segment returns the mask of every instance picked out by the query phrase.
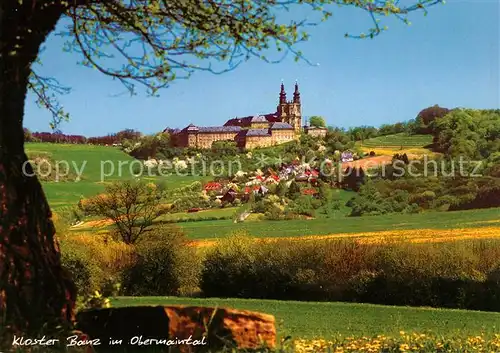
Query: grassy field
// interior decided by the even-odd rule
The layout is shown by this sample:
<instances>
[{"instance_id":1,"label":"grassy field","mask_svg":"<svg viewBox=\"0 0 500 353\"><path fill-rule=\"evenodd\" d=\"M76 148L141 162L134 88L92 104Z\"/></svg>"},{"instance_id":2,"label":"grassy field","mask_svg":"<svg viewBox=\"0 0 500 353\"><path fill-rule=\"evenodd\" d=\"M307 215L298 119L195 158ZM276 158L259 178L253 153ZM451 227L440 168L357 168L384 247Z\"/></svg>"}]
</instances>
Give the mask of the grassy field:
<instances>
[{"instance_id":1,"label":"grassy field","mask_svg":"<svg viewBox=\"0 0 500 353\"><path fill-rule=\"evenodd\" d=\"M362 304L340 303L326 303L239 299L219 299L215 298L203 299L167 297L117 297L110 302L116 307L146 305L193 305L227 307L263 312L274 315L277 323L278 334L282 336L290 335L294 338L327 338L338 335L368 336L377 335L397 336L401 330L408 332L419 332L448 335L474 335L482 333L491 334L500 332L500 313L495 313L459 310L451 310L424 308L399 307Z\"/></svg>"},{"instance_id":2,"label":"grassy field","mask_svg":"<svg viewBox=\"0 0 500 353\"><path fill-rule=\"evenodd\" d=\"M388 238L409 238L418 240L429 238L450 238L470 237L473 233L486 238L492 236L498 230L500 237L500 208L449 212L432 212L417 214L410 214L355 217L349 217L339 214L337 218L320 218L308 220L273 221L253 219L242 223L235 224L232 219L188 221L176 223L179 227L183 229L189 238L195 240L215 240L224 238L237 231L245 231L251 236L259 238L303 237L340 236L368 237L378 235ZM193 219L200 219L212 217L231 217L237 208L220 209L203 211L198 213L181 213L164 215L158 220ZM99 221L90 222L70 230L74 233L108 229L111 223Z\"/></svg>"},{"instance_id":3,"label":"grassy field","mask_svg":"<svg viewBox=\"0 0 500 353\"><path fill-rule=\"evenodd\" d=\"M130 179L134 175L131 166L138 165L137 161L116 147L70 144L30 143L24 145L29 156L40 154L49 155L55 162L64 161L68 162L74 175L79 170L83 170L82 180L76 181L72 179L64 182L56 182L52 181L44 182L44 189L50 203L54 210L65 207L74 206L80 198L95 195L103 191L106 183L116 180ZM393 148L390 142L374 139L364 141L369 145L383 144L384 149L377 149L377 155L392 155L398 152L396 148L402 140L409 141L405 146L421 146L413 151L404 151L409 153L420 154L430 152L420 147L425 144L427 136L421 136L417 135L409 137L410 140L405 140L405 136L399 134L379 138L393 141ZM188 185L197 180L209 180L211 177L189 176L173 176L163 177L144 177L144 179L153 181L160 180L169 185L177 187ZM339 214L347 210L342 209Z\"/></svg>"},{"instance_id":4,"label":"grassy field","mask_svg":"<svg viewBox=\"0 0 500 353\"><path fill-rule=\"evenodd\" d=\"M183 228L191 239L208 239L225 237L236 230L243 230L256 237L293 237L342 233L356 233L392 230L435 229L478 228L492 226L491 222L500 219L500 208L491 209L449 212L432 212L417 214L390 215L357 217L347 217L339 216L339 218L283 221L256 221L239 223L235 225L231 220L207 221L179 223L179 226Z\"/></svg>"},{"instance_id":5,"label":"grassy field","mask_svg":"<svg viewBox=\"0 0 500 353\"><path fill-rule=\"evenodd\" d=\"M398 134L389 135L385 136L381 136L365 140L361 143L359 143L360 146L369 147L401 147L406 148L419 147L423 147L432 143L432 135L409 135L405 133L400 133Z\"/></svg>"},{"instance_id":6,"label":"grassy field","mask_svg":"<svg viewBox=\"0 0 500 353\"><path fill-rule=\"evenodd\" d=\"M466 212L436 212L412 215L389 215L351 218L345 217L349 209L343 205L333 218L321 218L321 214L317 219L290 221L265 221L253 220L235 225L231 219L179 223L191 239L211 239L224 237L236 230L243 230L257 237L290 237L350 233L372 232L390 230L469 228L478 228L491 225L488 221L499 219L499 209L464 211ZM44 182L44 189L51 205L56 212L76 205L81 196L88 197L102 192L106 182L132 177L126 164L120 174L117 169L120 161L130 163L135 160L115 147L84 145L71 145L40 143L27 143L26 147L28 154L47 153L56 161L64 160L76 164L79 168L86 162L82 180L78 182ZM163 215L164 220L221 217L229 218L234 212L233 208L188 214ZM152 180L161 180L174 187L187 185L197 180L207 179L199 177L170 176L168 177L153 177ZM109 174L111 164L115 165L115 173L101 182L101 163L105 167L104 172ZM339 191L338 196L342 205L353 195L349 192ZM410 138L411 143L424 145L426 137L416 135ZM404 136L400 134L384 137L393 141L402 141Z\"/></svg>"},{"instance_id":7,"label":"grassy field","mask_svg":"<svg viewBox=\"0 0 500 353\"><path fill-rule=\"evenodd\" d=\"M184 224L190 222L207 222L207 219L232 220L237 207L229 207L221 209L213 209L205 210L194 213L182 212L162 215L153 221L156 223L163 222ZM85 223L70 229L73 233L86 232L91 232L97 230L106 231L112 228L113 221L109 220L104 220L97 217L90 217Z\"/></svg>"},{"instance_id":8,"label":"grassy field","mask_svg":"<svg viewBox=\"0 0 500 353\"><path fill-rule=\"evenodd\" d=\"M101 182L101 162L103 165L103 173L112 174L111 165L114 165L115 171L112 176L106 177L112 180L130 178L129 165L135 159L120 150L119 148L115 147L88 145L70 144L35 143L26 143L25 148L28 155L43 153L48 154L56 161L67 161L71 166L74 162L79 169L86 162L82 178L84 181ZM122 173L118 173L118 167L120 162L129 164L122 164Z\"/></svg>"},{"instance_id":9,"label":"grassy field","mask_svg":"<svg viewBox=\"0 0 500 353\"><path fill-rule=\"evenodd\" d=\"M56 162L61 161L66 161L75 173L75 165L78 171L83 167L82 180L78 181L72 180L61 182L44 182L43 187L52 208L56 211L62 207L75 206L81 197L87 197L95 195L103 191L106 184L115 180L123 180L132 178L133 176L130 166L134 159L116 147L70 144L32 143L27 143L25 147L28 155L47 154ZM207 178L192 176L174 176L144 178L151 180L160 180L174 187L179 187L188 185L195 181ZM138 165L139 161L134 163Z\"/></svg>"},{"instance_id":10,"label":"grassy field","mask_svg":"<svg viewBox=\"0 0 500 353\"><path fill-rule=\"evenodd\" d=\"M231 218L237 209L237 207L226 207L228 208L217 209L213 209L205 210L194 213L183 212L170 214L166 214L159 217L157 221L161 222L162 221L203 221L203 219L214 217L221 218Z\"/></svg>"}]
</instances>

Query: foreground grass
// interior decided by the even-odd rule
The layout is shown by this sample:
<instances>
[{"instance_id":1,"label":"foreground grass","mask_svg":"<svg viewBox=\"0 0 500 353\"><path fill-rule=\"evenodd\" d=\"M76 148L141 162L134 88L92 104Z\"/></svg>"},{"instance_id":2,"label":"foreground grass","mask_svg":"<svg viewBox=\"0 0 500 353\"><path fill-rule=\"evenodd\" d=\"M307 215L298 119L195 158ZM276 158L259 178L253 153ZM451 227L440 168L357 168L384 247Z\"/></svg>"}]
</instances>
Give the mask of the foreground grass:
<instances>
[{"instance_id":1,"label":"foreground grass","mask_svg":"<svg viewBox=\"0 0 500 353\"><path fill-rule=\"evenodd\" d=\"M243 230L255 237L291 237L348 233L356 233L392 230L437 229L478 228L496 226L492 222L500 218L500 208L450 212L430 212L418 214L398 214L375 216L355 217L323 218L308 220L270 221L254 221L235 224L230 220L206 221L183 223L178 224L191 239L207 239L222 238L227 236L236 230Z\"/></svg>"},{"instance_id":2,"label":"foreground grass","mask_svg":"<svg viewBox=\"0 0 500 353\"><path fill-rule=\"evenodd\" d=\"M211 298L207 299L166 297L119 297L112 300L112 306L117 307L147 305L187 305L228 307L262 312L274 315L276 319L278 332L281 337L289 335L295 338L305 338L310 339L322 337L328 339L340 336L374 336L378 335L393 336L400 336L400 331L425 333L439 335L470 335L475 336L482 333L490 335L500 332L500 313L424 308L398 307L363 304L339 303L328 303L242 299L225 299Z\"/></svg>"},{"instance_id":3,"label":"foreground grass","mask_svg":"<svg viewBox=\"0 0 500 353\"><path fill-rule=\"evenodd\" d=\"M280 348L279 352L310 353L308 352L323 353L359 353L363 352L376 353L404 353L408 352L419 353L468 353L472 352L477 353L492 353L499 352L500 346L500 335L488 336L483 335L442 337L416 333L409 335L401 330L400 337L387 337L383 335L378 335L374 337L358 337L338 338L332 341L328 341L324 339L307 340L303 339L295 340L289 343L285 343L284 347Z\"/></svg>"}]
</instances>

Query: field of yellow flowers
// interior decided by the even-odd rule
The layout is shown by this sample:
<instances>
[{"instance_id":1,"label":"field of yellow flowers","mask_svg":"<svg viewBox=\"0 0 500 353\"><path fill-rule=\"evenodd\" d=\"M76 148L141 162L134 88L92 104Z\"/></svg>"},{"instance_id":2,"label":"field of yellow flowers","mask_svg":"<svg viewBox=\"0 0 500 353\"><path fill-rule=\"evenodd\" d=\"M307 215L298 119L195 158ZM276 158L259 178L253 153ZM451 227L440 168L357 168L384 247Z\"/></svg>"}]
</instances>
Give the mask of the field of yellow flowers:
<instances>
[{"instance_id":1,"label":"field of yellow flowers","mask_svg":"<svg viewBox=\"0 0 500 353\"><path fill-rule=\"evenodd\" d=\"M356 353L360 352L373 353L402 353L409 352L432 353L442 353L446 352L455 353L482 352L487 353L500 352L500 335L496 335L492 337L486 337L482 335L471 337L453 337L448 338L416 333L409 334L401 331L399 337L388 337L381 335L374 337L366 337L356 338L352 337L342 338L332 341L328 341L323 339L311 340L298 339L291 342L282 342L282 352L293 351L297 353Z\"/></svg>"},{"instance_id":2,"label":"field of yellow flowers","mask_svg":"<svg viewBox=\"0 0 500 353\"><path fill-rule=\"evenodd\" d=\"M361 146L362 151L366 153L374 152L378 156L391 156L391 157L395 154L407 154L410 159L414 158L418 159L425 155L426 155L430 158L432 158L440 156L440 153L434 152L424 148L405 148L401 149L400 147L375 147Z\"/></svg>"},{"instance_id":3,"label":"field of yellow flowers","mask_svg":"<svg viewBox=\"0 0 500 353\"><path fill-rule=\"evenodd\" d=\"M461 240L482 239L493 239L500 238L500 225L500 220L489 221L493 225L489 227L471 228L433 229L396 230L355 233L343 233L324 235L313 235L298 237L255 238L255 242L274 242L282 240L299 241L312 241L332 239L352 239L362 243L377 243L410 242L414 243L431 242L444 242ZM217 240L202 240L190 242L192 245L201 247L212 246L216 244Z\"/></svg>"}]
</instances>

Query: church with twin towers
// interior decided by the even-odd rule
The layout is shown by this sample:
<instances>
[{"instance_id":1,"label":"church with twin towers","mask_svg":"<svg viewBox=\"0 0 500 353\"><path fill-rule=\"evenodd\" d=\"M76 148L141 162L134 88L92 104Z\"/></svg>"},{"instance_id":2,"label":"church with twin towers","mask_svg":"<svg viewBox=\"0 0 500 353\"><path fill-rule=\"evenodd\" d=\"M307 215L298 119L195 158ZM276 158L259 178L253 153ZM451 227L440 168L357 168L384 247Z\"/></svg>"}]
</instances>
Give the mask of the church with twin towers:
<instances>
[{"instance_id":1,"label":"church with twin towers","mask_svg":"<svg viewBox=\"0 0 500 353\"><path fill-rule=\"evenodd\" d=\"M262 115L254 115L243 117L237 117L229 120L222 126L207 127L190 124L183 129L165 129L164 132L169 132L174 146L179 147L202 149L211 148L214 141L234 141L238 147L249 149L260 147L266 147L285 143L298 139L301 133L305 133L315 136L322 136L326 135L326 129L302 125L302 107L299 86L296 81L292 99L288 100L283 82L281 85L278 104L275 112Z\"/></svg>"}]
</instances>

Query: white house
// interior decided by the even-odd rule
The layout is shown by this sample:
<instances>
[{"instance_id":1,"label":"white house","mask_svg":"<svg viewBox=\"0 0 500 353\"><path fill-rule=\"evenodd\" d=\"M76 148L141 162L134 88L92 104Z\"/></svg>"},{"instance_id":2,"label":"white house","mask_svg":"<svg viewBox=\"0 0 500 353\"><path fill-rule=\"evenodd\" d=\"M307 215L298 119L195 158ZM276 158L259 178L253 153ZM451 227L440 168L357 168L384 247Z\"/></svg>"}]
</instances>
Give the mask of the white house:
<instances>
[{"instance_id":1,"label":"white house","mask_svg":"<svg viewBox=\"0 0 500 353\"><path fill-rule=\"evenodd\" d=\"M350 151L346 151L341 154L341 160L343 163L348 162L352 162L354 160L353 155L354 154Z\"/></svg>"}]
</instances>

